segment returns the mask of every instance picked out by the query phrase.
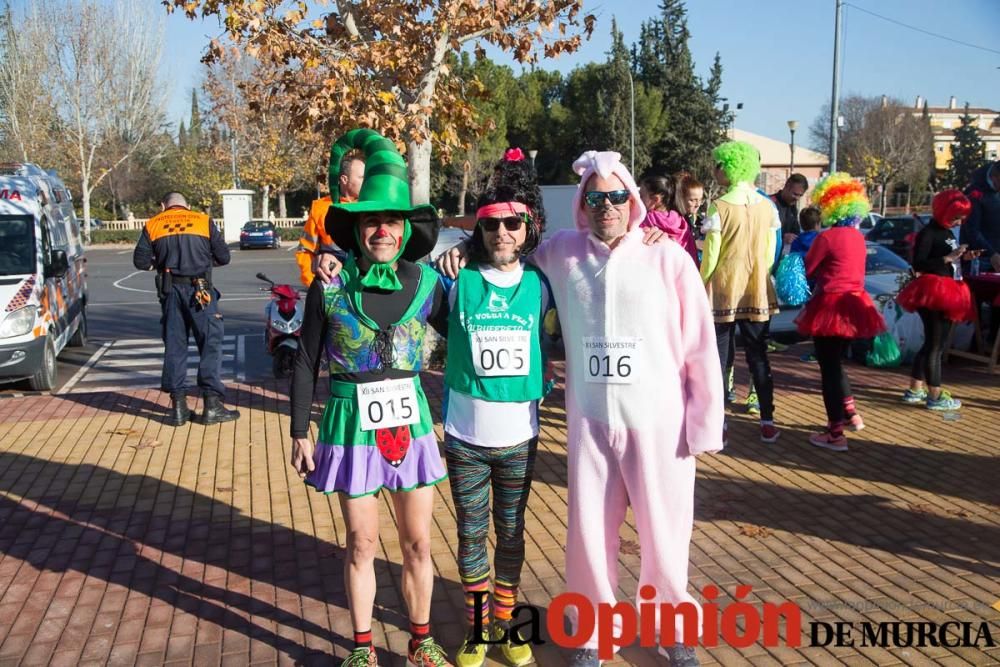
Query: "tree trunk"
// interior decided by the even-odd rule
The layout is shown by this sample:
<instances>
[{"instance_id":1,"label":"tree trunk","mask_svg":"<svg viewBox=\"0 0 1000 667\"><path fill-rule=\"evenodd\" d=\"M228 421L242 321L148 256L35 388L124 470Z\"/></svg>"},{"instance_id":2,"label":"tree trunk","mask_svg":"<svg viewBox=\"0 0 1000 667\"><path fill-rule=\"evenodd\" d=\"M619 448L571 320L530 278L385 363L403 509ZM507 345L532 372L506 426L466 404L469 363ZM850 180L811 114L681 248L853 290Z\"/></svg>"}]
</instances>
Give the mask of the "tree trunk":
<instances>
[{"instance_id":1,"label":"tree trunk","mask_svg":"<svg viewBox=\"0 0 1000 667\"><path fill-rule=\"evenodd\" d=\"M278 193L278 218L287 218L286 198L286 194L284 190L280 190Z\"/></svg>"},{"instance_id":2,"label":"tree trunk","mask_svg":"<svg viewBox=\"0 0 1000 667\"><path fill-rule=\"evenodd\" d=\"M468 190L470 165L469 161L465 161L463 165L463 173L460 191L458 198L458 209L457 213L458 217L465 217L465 202Z\"/></svg>"},{"instance_id":3,"label":"tree trunk","mask_svg":"<svg viewBox=\"0 0 1000 667\"><path fill-rule=\"evenodd\" d=\"M408 155L411 198L411 205L430 203L430 175L431 143L428 139L419 143L412 141L408 143Z\"/></svg>"},{"instance_id":4,"label":"tree trunk","mask_svg":"<svg viewBox=\"0 0 1000 667\"><path fill-rule=\"evenodd\" d=\"M261 218L265 220L269 218L269 204L270 186L266 184L263 188L261 206Z\"/></svg>"},{"instance_id":5,"label":"tree trunk","mask_svg":"<svg viewBox=\"0 0 1000 667\"><path fill-rule=\"evenodd\" d=\"M880 197L880 209L879 213L884 216L886 208L887 188L887 183L883 183L881 192Z\"/></svg>"},{"instance_id":6,"label":"tree trunk","mask_svg":"<svg viewBox=\"0 0 1000 667\"><path fill-rule=\"evenodd\" d=\"M85 239L89 244L91 236L90 194L89 175L85 170L82 176L81 183L81 192L83 215L84 219Z\"/></svg>"}]
</instances>

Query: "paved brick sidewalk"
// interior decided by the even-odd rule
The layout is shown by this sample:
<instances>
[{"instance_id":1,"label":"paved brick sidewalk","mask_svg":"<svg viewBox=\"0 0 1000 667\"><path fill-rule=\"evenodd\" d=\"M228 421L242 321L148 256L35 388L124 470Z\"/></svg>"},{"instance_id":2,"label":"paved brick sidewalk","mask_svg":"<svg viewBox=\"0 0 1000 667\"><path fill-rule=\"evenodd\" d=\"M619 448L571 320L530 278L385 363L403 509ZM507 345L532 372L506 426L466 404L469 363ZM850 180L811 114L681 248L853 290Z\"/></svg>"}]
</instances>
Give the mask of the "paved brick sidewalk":
<instances>
[{"instance_id":1,"label":"paved brick sidewalk","mask_svg":"<svg viewBox=\"0 0 1000 667\"><path fill-rule=\"evenodd\" d=\"M164 427L165 398L157 392L105 393L0 400L0 665L337 664L349 645L350 629L341 575L344 528L335 499L306 490L286 465L288 408L283 386L234 386L230 398L244 412L239 422L209 427ZM921 620L990 621L993 638L1000 644L1000 612L989 607L1000 598L1000 379L972 366L946 368L946 382L965 403L958 422L896 402L906 374L849 367L868 429L850 437L851 451L843 455L810 448L805 437L823 421L817 367L797 361L802 346L774 356L781 440L772 446L759 443L753 422L743 415L732 418L729 449L700 461L690 579L695 591L712 582L724 591L723 605L738 584L753 585L750 603L794 601L803 606L803 622ZM544 607L563 587L566 499L566 455L560 392L541 409L543 435L527 522L528 540L523 600ZM727 646L698 650L704 664L738 665L845 664L1000 664L1000 648L765 648L758 643L741 651ZM405 610L399 590L400 554L389 503L384 499L374 634L382 665L401 665L407 636ZM437 574L433 618L438 636L451 652L461 640L462 598L455 559L455 522L448 486L440 485L432 548ZM630 521L622 531L621 596L635 595L639 540ZM629 648L614 664L663 665L649 649ZM565 653L548 645L535 651L542 667L565 665ZM429 373L425 383L433 403L440 401L440 377Z\"/></svg>"}]
</instances>

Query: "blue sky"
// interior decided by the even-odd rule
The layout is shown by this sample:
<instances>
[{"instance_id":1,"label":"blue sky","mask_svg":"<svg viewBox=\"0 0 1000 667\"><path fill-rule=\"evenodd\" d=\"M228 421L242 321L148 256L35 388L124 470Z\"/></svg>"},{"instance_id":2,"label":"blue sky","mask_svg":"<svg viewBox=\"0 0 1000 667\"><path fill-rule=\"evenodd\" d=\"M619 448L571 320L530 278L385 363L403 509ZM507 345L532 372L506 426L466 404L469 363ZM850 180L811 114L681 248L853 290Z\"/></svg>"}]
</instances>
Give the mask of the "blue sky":
<instances>
[{"instance_id":1,"label":"blue sky","mask_svg":"<svg viewBox=\"0 0 1000 667\"><path fill-rule=\"evenodd\" d=\"M808 127L831 94L832 75L834 0L689 0L687 5L692 50L699 74L706 75L716 51L720 52L724 69L722 94L733 104L744 102L735 124L739 128L780 139L788 137L787 119L800 121L797 143L808 144ZM845 10L842 58L842 93L895 96L912 105L918 94L929 99L932 106L946 106L951 95L961 103L1000 109L1000 53L989 53L925 35L861 12L857 7L948 37L1000 51L997 35L1000 28L1000 1L990 0L851 0ZM173 82L173 99L168 113L174 124L188 115L191 88L200 82L200 58L208 39L221 33L215 21L189 21L176 12L165 20L167 44L163 73ZM611 17L616 17L628 45L637 40L641 22L658 12L659 0L585 0L585 10L599 17L594 35L576 54L539 63L542 68L569 72L575 65L604 58L610 44ZM490 51L491 58L515 65L502 53Z\"/></svg>"}]
</instances>

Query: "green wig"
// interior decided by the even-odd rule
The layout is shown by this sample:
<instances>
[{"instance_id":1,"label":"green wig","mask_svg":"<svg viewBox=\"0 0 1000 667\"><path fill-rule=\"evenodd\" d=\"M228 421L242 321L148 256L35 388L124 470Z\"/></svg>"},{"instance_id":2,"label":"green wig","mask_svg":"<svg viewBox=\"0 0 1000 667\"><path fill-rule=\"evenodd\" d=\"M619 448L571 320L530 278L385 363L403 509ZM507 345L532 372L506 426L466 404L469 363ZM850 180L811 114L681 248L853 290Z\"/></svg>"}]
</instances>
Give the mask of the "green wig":
<instances>
[{"instance_id":1,"label":"green wig","mask_svg":"<svg viewBox=\"0 0 1000 667\"><path fill-rule=\"evenodd\" d=\"M721 144L712 151L713 158L718 167L725 173L730 182L730 186L734 186L738 183L743 182L753 183L760 171L760 159L758 150L747 142L732 141Z\"/></svg>"}]
</instances>

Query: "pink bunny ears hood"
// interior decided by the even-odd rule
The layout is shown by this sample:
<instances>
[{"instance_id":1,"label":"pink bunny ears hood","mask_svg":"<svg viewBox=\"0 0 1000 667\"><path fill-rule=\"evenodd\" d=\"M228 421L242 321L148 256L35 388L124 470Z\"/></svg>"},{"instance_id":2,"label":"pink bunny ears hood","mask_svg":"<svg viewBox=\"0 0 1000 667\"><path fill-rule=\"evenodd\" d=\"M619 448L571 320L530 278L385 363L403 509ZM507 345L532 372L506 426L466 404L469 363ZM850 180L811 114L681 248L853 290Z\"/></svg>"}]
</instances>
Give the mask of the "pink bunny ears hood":
<instances>
[{"instance_id":1,"label":"pink bunny ears hood","mask_svg":"<svg viewBox=\"0 0 1000 667\"><path fill-rule=\"evenodd\" d=\"M573 171L581 176L581 180L573 200L573 213L577 228L582 231L590 230L587 214L583 209L585 189L588 181L595 173L604 178L614 175L618 177L630 193L632 198L631 213L627 228L631 230L644 220L647 211L641 201L638 188L632 176L628 170L621 162L621 154L611 151L585 151L573 164Z\"/></svg>"}]
</instances>

